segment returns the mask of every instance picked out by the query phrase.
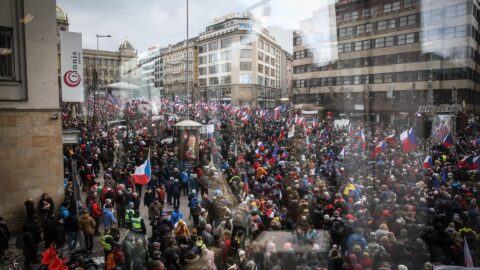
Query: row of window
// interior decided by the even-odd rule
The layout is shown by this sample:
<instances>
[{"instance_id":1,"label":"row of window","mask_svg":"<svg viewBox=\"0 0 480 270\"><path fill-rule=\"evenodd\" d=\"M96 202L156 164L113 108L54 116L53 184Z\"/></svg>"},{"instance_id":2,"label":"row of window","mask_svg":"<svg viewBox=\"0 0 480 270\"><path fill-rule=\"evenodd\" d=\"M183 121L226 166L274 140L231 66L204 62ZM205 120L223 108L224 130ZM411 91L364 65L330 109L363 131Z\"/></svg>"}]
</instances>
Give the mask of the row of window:
<instances>
[{"instance_id":1,"label":"row of window","mask_svg":"<svg viewBox=\"0 0 480 270\"><path fill-rule=\"evenodd\" d=\"M347 37L351 37L362 34L366 33L370 33L374 31L380 31L413 25L417 23L417 14L411 14L413 15L404 16L387 20L384 20L372 23L368 23L344 28L340 28L337 33L339 38Z\"/></svg>"},{"instance_id":2,"label":"row of window","mask_svg":"<svg viewBox=\"0 0 480 270\"><path fill-rule=\"evenodd\" d=\"M299 51L295 51L293 57L295 59L301 59L306 58L313 57L313 54L311 50L309 49L304 49L306 50Z\"/></svg>"},{"instance_id":3,"label":"row of window","mask_svg":"<svg viewBox=\"0 0 480 270\"><path fill-rule=\"evenodd\" d=\"M443 28L426 31L411 33L404 34L393 36L379 38L347 43L338 44L338 53L345 53L355 51L370 50L368 49L390 47L400 45L411 44L426 41L431 41L435 40L457 38L464 37L470 34L470 27L466 25L462 25L460 26Z\"/></svg>"},{"instance_id":4,"label":"row of window","mask_svg":"<svg viewBox=\"0 0 480 270\"><path fill-rule=\"evenodd\" d=\"M400 1L386 3L382 6L378 7L377 6L369 8L365 8L360 11L356 10L355 11L347 12L337 16L337 21L345 21L356 20L360 18L367 18L376 15L382 11L384 14L389 13L395 11L399 11L401 8L406 9L416 5L417 0L404 0L402 4ZM337 14L340 14L344 9L342 8L337 9Z\"/></svg>"},{"instance_id":5,"label":"row of window","mask_svg":"<svg viewBox=\"0 0 480 270\"><path fill-rule=\"evenodd\" d=\"M232 76L228 75L227 76L215 77L209 77L208 80L208 86L220 85L224 85L231 84L231 77ZM263 77L264 76L257 76L257 84L262 85L264 85L268 87L278 87L276 80ZM239 80L240 84L252 84L253 82L253 76L249 74L244 74L240 75ZM207 78L200 78L199 81L199 86L207 86Z\"/></svg>"},{"instance_id":6,"label":"row of window","mask_svg":"<svg viewBox=\"0 0 480 270\"><path fill-rule=\"evenodd\" d=\"M295 80L293 82L294 87L300 88L305 87L339 86L344 85L353 85L368 84L372 83L377 84L383 83L406 82L427 81L431 79L434 80L456 80L467 79L479 81L480 75L471 69L467 68L452 68L454 69L426 70L390 73L384 73L363 75L336 77L314 78L311 79Z\"/></svg>"}]
</instances>

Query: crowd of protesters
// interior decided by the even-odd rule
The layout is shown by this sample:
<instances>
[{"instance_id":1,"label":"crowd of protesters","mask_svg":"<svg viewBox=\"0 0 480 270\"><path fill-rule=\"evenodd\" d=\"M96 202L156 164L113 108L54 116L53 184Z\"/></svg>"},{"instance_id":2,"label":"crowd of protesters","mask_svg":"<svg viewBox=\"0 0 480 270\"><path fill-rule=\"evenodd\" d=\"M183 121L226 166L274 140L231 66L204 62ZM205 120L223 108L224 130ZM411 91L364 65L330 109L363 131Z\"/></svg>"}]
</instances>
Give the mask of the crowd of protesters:
<instances>
[{"instance_id":1,"label":"crowd of protesters","mask_svg":"<svg viewBox=\"0 0 480 270\"><path fill-rule=\"evenodd\" d=\"M258 110L200 102L188 105L179 102L162 100L162 119L154 121L139 109L146 102L137 100L126 105L124 115L128 120L123 128L85 122L64 113L64 126L80 130L80 143L65 148L65 200L57 207L46 193L38 200L25 201L27 218L21 239L26 269L38 261L39 246L73 250L78 248L79 237L83 237L86 251L92 253L95 243L102 245L106 269L281 269L378 270L433 269L433 265L466 265L465 247L467 242L473 265L480 265L480 244L477 234L480 230L478 171L459 162L465 156L478 153L479 142L476 126L457 133L453 146L446 147L428 138L418 140L413 148L406 152L398 135L409 128L406 121L386 123L368 123L352 120L348 126L335 126L333 120L321 120L317 117L303 118L301 113L283 106L272 110ZM199 165L193 168L182 168L177 156L178 149L173 124L176 116L187 113L191 119L215 126L215 132L202 138L199 144ZM135 182L134 172L147 159L151 160L152 176L147 186ZM0 218L0 257L4 253L9 236L8 230ZM79 174L82 199L78 200L72 176ZM374 148L384 140L386 146L378 152ZM188 205L181 207L181 196L188 198ZM409 118L410 126L416 126L416 116ZM426 156L432 157L427 167L423 162Z\"/></svg>"}]
</instances>

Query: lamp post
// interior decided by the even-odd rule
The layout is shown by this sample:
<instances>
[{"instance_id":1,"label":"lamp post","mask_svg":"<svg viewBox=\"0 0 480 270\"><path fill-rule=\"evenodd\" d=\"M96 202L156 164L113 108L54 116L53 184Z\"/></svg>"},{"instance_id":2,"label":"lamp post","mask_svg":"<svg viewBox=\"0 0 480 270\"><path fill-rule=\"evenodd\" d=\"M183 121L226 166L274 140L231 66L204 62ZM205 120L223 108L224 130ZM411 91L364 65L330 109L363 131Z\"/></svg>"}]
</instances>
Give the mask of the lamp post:
<instances>
[{"instance_id":1,"label":"lamp post","mask_svg":"<svg viewBox=\"0 0 480 270\"><path fill-rule=\"evenodd\" d=\"M96 52L95 61L94 66L95 64L95 69L96 77L94 74L94 88L93 107L93 122L95 126L96 116L96 111L95 113L96 107L96 91L98 88L98 76L97 59L99 51L99 38L109 38L112 36L110 35L104 35L96 34L96 39L97 37L96 44Z\"/></svg>"}]
</instances>

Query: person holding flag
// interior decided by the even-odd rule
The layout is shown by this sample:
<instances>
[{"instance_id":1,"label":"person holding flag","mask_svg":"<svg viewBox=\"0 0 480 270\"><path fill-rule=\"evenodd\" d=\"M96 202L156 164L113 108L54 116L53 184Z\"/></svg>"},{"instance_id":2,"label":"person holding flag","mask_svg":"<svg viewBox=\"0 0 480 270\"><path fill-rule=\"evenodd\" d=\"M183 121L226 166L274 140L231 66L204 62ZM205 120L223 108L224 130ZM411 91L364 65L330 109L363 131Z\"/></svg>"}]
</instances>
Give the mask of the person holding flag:
<instances>
[{"instance_id":1,"label":"person holding flag","mask_svg":"<svg viewBox=\"0 0 480 270\"><path fill-rule=\"evenodd\" d=\"M144 185L147 185L151 178L151 171L150 160L148 157L147 160L141 165L136 167L133 176L135 182L135 186L140 198L142 195L142 190Z\"/></svg>"}]
</instances>

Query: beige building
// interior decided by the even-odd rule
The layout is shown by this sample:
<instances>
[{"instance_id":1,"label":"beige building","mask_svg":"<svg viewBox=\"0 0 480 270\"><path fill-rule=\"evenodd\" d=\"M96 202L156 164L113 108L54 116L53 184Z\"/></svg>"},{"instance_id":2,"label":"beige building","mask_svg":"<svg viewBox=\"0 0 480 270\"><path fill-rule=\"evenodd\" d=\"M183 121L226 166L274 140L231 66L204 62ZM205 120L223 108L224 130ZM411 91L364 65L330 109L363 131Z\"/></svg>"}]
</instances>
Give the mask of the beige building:
<instances>
[{"instance_id":1,"label":"beige building","mask_svg":"<svg viewBox=\"0 0 480 270\"><path fill-rule=\"evenodd\" d=\"M177 96L182 99L187 97L187 43L185 40L173 45L170 45L162 50L163 56L163 60L164 70L163 75L164 97L173 99ZM188 47L188 82L190 86L190 96L195 97L197 96L196 89L198 77L197 70L197 49L195 45L197 37L189 39Z\"/></svg>"},{"instance_id":2,"label":"beige building","mask_svg":"<svg viewBox=\"0 0 480 270\"><path fill-rule=\"evenodd\" d=\"M125 40L119 47L118 51L107 51L101 50L83 49L84 69L84 85L86 90L93 90L94 76L95 67L98 73L98 86L101 87L110 84L122 81L123 77L137 77L137 74L129 74L132 72L136 73L136 60L137 52L128 40Z\"/></svg>"},{"instance_id":3,"label":"beige building","mask_svg":"<svg viewBox=\"0 0 480 270\"><path fill-rule=\"evenodd\" d=\"M61 116L59 111L57 63L56 4L54 0L37 1L33 0L0 1L0 39L6 39L11 42L2 43L0 58L0 169L2 173L0 180L0 214L12 228L19 229L25 218L25 211L23 203L28 198L39 199L41 194L45 192L52 196L57 204L63 197L63 166L62 143ZM29 19L28 14L34 14L34 20Z\"/></svg>"},{"instance_id":4,"label":"beige building","mask_svg":"<svg viewBox=\"0 0 480 270\"><path fill-rule=\"evenodd\" d=\"M479 6L478 1L456 0L419 0L365 1L341 0L326 8L328 14L322 13L336 24L328 24L330 31L327 38L318 39L308 26L302 26L301 30L294 33L294 71L293 102L299 105L315 105L319 108L329 111L367 117L374 120L391 119L394 115L417 112L419 105L428 105L453 104L455 95L459 104L465 103L464 111L479 111L480 95L478 89L478 22ZM331 58L323 57L328 50ZM314 44L322 44L319 51ZM318 19L321 15L314 15L314 19ZM310 42L321 39L323 42Z\"/></svg>"},{"instance_id":5,"label":"beige building","mask_svg":"<svg viewBox=\"0 0 480 270\"><path fill-rule=\"evenodd\" d=\"M200 96L211 101L231 103L235 105L250 105L254 107L274 107L281 98L281 62L284 52L276 42L275 38L249 13L242 14L231 14L215 20L213 24L206 27L206 30L199 35L197 43L198 49L198 84Z\"/></svg>"}]
</instances>

